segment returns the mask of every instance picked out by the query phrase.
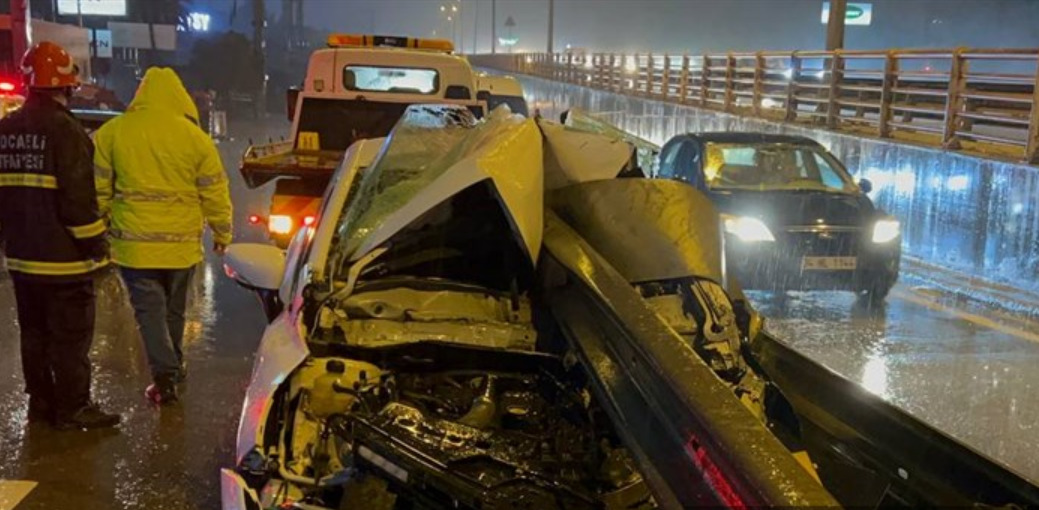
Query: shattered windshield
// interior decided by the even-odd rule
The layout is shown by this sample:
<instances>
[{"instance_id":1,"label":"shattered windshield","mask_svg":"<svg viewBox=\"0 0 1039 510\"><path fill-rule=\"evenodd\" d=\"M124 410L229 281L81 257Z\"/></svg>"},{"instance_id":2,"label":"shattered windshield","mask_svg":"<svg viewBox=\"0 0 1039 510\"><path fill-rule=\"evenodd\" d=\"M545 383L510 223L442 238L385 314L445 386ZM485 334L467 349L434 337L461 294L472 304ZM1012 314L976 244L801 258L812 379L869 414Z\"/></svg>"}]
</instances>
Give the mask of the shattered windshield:
<instances>
[{"instance_id":1,"label":"shattered windshield","mask_svg":"<svg viewBox=\"0 0 1039 510\"><path fill-rule=\"evenodd\" d=\"M355 257L357 252L371 235L378 230L391 215L400 210L454 165L470 155L496 133L499 126L517 119L504 109L498 110L479 124L467 110L440 106L415 106L408 110L388 139L381 155L363 176L355 195L346 205L347 209L337 228L337 244L332 264L342 264ZM342 271L342 267L331 267L332 275Z\"/></svg>"},{"instance_id":2,"label":"shattered windshield","mask_svg":"<svg viewBox=\"0 0 1039 510\"><path fill-rule=\"evenodd\" d=\"M704 175L710 188L719 190L730 189L779 190L811 190L841 192L853 192L857 189L851 178L829 154L817 147L774 143L770 144L708 144Z\"/></svg>"}]
</instances>

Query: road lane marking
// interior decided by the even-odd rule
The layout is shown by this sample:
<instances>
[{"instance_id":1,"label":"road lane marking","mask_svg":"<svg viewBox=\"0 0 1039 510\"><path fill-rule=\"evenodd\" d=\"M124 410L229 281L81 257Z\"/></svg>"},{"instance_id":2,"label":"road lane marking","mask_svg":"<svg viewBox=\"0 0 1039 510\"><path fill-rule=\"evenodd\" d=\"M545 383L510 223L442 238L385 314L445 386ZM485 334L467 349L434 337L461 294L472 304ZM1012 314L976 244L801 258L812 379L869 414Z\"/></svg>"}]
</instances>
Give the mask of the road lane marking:
<instances>
[{"instance_id":1,"label":"road lane marking","mask_svg":"<svg viewBox=\"0 0 1039 510\"><path fill-rule=\"evenodd\" d=\"M891 291L891 296L912 303L937 311L947 313L974 324L1022 339L1030 342L1039 343L1039 335L1028 331L1003 324L983 316L944 305L925 298L923 294L911 291L907 292L896 288Z\"/></svg>"},{"instance_id":2,"label":"road lane marking","mask_svg":"<svg viewBox=\"0 0 1039 510\"><path fill-rule=\"evenodd\" d=\"M0 510L12 510L37 486L37 482L28 481L6 480L0 480Z\"/></svg>"}]
</instances>

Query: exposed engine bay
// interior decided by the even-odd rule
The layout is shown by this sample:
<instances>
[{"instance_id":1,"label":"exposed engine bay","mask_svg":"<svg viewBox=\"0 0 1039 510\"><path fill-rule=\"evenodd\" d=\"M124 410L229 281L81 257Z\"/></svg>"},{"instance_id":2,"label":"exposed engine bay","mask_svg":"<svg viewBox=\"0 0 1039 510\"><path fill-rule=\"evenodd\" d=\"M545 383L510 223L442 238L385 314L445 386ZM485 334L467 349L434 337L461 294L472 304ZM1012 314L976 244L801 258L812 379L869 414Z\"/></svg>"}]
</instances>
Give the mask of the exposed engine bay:
<instances>
[{"instance_id":1,"label":"exposed engine bay","mask_svg":"<svg viewBox=\"0 0 1039 510\"><path fill-rule=\"evenodd\" d=\"M312 357L294 373L278 400L283 406L274 430L280 431L278 452L267 452L268 462L277 462L281 479L267 485L261 499L265 507L294 501L320 508L355 508L378 509L413 508L656 509L649 490L614 431L584 385L584 374L578 366L566 367L562 357L533 351L533 341L524 350L475 347L464 342L438 341L385 346L386 332L395 333L407 322L379 319L390 326L377 325L371 313L406 308L408 303L470 303L470 307L454 307L455 316L427 306L413 327L446 332L453 325L463 337L473 328L495 331L508 330L487 315L457 316L459 310L495 310L502 306L514 329L532 328L527 297L520 298L522 313L511 313L514 300L469 292L404 289L395 291L358 292L342 304L362 326L339 320L326 351L353 355ZM362 315L358 302L367 303L368 316Z\"/></svg>"}]
</instances>

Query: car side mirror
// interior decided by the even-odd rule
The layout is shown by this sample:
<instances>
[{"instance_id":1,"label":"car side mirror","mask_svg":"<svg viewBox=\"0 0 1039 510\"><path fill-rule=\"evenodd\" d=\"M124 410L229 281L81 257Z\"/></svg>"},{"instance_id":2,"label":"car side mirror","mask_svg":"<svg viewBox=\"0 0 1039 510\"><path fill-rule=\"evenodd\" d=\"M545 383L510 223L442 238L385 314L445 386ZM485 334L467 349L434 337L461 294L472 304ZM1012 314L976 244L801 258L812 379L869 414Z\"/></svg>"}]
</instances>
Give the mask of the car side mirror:
<instances>
[{"instance_id":1,"label":"car side mirror","mask_svg":"<svg viewBox=\"0 0 1039 510\"><path fill-rule=\"evenodd\" d=\"M256 292L259 296L268 320L271 321L280 314L283 306L278 296L278 292L286 267L285 253L280 249L272 245L252 243L241 243L229 245L224 255L224 267L226 275L243 287Z\"/></svg>"},{"instance_id":2,"label":"car side mirror","mask_svg":"<svg viewBox=\"0 0 1039 510\"><path fill-rule=\"evenodd\" d=\"M872 192L873 188L872 182L869 180L864 178L859 180L858 184L860 188L863 192L867 194Z\"/></svg>"}]
</instances>

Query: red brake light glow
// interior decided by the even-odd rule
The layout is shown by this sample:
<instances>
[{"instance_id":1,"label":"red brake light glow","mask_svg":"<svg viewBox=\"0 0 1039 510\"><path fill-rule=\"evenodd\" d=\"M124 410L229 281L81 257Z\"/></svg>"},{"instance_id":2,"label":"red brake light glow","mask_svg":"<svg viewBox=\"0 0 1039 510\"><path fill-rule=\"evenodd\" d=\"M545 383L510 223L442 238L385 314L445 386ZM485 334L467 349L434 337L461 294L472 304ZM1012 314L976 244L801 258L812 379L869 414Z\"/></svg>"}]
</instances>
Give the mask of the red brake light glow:
<instances>
[{"instance_id":1,"label":"red brake light glow","mask_svg":"<svg viewBox=\"0 0 1039 510\"><path fill-rule=\"evenodd\" d=\"M260 216L256 215L250 215L248 219L249 223L253 225L259 224L262 222L262 218Z\"/></svg>"},{"instance_id":2,"label":"red brake light glow","mask_svg":"<svg viewBox=\"0 0 1039 510\"><path fill-rule=\"evenodd\" d=\"M13 92L16 88L14 84L10 82L8 82L0 81L0 91L5 92Z\"/></svg>"},{"instance_id":3,"label":"red brake light glow","mask_svg":"<svg viewBox=\"0 0 1039 510\"><path fill-rule=\"evenodd\" d=\"M303 220L303 225L308 226L309 226L313 225L316 219L314 216L305 216Z\"/></svg>"}]
</instances>

